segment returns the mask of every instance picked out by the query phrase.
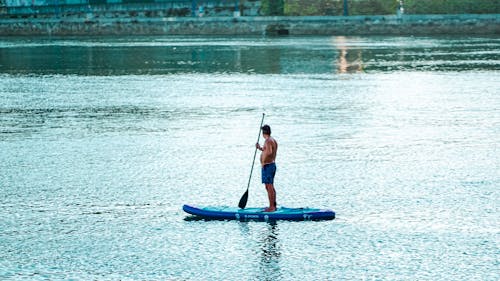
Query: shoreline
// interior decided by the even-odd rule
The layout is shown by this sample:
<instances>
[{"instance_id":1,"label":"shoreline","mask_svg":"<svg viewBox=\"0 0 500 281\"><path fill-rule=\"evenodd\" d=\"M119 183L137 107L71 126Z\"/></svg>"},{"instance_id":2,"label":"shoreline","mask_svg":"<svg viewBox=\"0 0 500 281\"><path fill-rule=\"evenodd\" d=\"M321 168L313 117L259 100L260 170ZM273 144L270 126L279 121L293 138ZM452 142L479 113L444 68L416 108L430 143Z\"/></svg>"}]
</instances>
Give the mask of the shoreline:
<instances>
[{"instance_id":1,"label":"shoreline","mask_svg":"<svg viewBox=\"0 0 500 281\"><path fill-rule=\"evenodd\" d=\"M500 14L483 14L479 15L464 14L460 15L411 15L345 16L263 17L143 17L101 18L90 17L86 18L0 19L0 36L32 36L36 35L53 36L85 36L108 35L272 35L401 35L496 35L500 34Z\"/></svg>"}]
</instances>

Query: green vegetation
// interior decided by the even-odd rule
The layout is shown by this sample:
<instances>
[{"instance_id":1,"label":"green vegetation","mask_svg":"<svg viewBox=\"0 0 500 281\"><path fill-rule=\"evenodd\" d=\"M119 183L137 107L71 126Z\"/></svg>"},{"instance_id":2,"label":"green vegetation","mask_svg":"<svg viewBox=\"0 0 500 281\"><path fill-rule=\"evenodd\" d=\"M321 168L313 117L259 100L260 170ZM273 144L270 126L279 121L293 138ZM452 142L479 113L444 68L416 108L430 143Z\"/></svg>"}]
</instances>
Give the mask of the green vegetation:
<instances>
[{"instance_id":1,"label":"green vegetation","mask_svg":"<svg viewBox=\"0 0 500 281\"><path fill-rule=\"evenodd\" d=\"M500 5L500 0L442 0L438 1L434 0L405 0L404 5L405 13L412 14L485 14L489 13L494 14L499 13Z\"/></svg>"},{"instance_id":2,"label":"green vegetation","mask_svg":"<svg viewBox=\"0 0 500 281\"><path fill-rule=\"evenodd\" d=\"M343 14L343 0L284 0L284 6L282 14L288 16L313 16L311 15L326 16L331 15L338 16ZM374 15L395 14L398 1L396 0L348 0L349 15ZM269 2L273 0L265 0Z\"/></svg>"},{"instance_id":3,"label":"green vegetation","mask_svg":"<svg viewBox=\"0 0 500 281\"><path fill-rule=\"evenodd\" d=\"M349 15L382 15L395 14L399 1L397 0L364 0L360 1L350 0L348 6L349 4Z\"/></svg>"},{"instance_id":4,"label":"green vegetation","mask_svg":"<svg viewBox=\"0 0 500 281\"><path fill-rule=\"evenodd\" d=\"M319 16L336 15L341 15L343 10L343 0L285 0L284 15L289 16L311 16L315 15Z\"/></svg>"},{"instance_id":5,"label":"green vegetation","mask_svg":"<svg viewBox=\"0 0 500 281\"><path fill-rule=\"evenodd\" d=\"M409 14L491 14L500 13L500 0L403 0L404 13ZM262 0L262 15L308 16L327 16L331 15L336 16L343 14L343 0ZM400 0L348 0L348 5L349 15L380 15L395 14Z\"/></svg>"},{"instance_id":6,"label":"green vegetation","mask_svg":"<svg viewBox=\"0 0 500 281\"><path fill-rule=\"evenodd\" d=\"M269 16L281 16L285 14L283 14L285 3L284 5L284 0L262 0L261 3L261 7L262 15Z\"/></svg>"}]
</instances>

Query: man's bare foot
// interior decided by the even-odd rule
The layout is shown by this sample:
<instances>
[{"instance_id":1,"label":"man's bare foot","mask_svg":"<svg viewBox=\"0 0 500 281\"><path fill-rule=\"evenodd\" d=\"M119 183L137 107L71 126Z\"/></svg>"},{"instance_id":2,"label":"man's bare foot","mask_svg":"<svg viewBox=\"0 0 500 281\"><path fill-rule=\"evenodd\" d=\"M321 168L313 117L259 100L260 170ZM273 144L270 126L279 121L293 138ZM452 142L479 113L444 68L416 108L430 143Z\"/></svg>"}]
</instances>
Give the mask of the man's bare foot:
<instances>
[{"instance_id":1,"label":"man's bare foot","mask_svg":"<svg viewBox=\"0 0 500 281\"><path fill-rule=\"evenodd\" d=\"M264 210L264 212L272 212L276 211L276 208L274 208L266 207Z\"/></svg>"}]
</instances>

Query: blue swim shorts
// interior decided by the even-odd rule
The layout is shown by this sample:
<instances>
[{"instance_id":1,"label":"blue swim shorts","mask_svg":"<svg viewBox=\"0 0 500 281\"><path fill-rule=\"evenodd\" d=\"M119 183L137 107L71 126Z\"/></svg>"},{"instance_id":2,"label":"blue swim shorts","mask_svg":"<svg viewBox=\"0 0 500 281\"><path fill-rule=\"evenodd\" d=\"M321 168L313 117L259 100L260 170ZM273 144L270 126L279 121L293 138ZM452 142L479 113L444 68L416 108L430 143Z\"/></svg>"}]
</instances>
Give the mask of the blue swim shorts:
<instances>
[{"instance_id":1,"label":"blue swim shorts","mask_svg":"<svg viewBox=\"0 0 500 281\"><path fill-rule=\"evenodd\" d=\"M273 184L276 171L276 167L275 163L269 163L271 164L267 164L262 167L262 183L265 184Z\"/></svg>"}]
</instances>

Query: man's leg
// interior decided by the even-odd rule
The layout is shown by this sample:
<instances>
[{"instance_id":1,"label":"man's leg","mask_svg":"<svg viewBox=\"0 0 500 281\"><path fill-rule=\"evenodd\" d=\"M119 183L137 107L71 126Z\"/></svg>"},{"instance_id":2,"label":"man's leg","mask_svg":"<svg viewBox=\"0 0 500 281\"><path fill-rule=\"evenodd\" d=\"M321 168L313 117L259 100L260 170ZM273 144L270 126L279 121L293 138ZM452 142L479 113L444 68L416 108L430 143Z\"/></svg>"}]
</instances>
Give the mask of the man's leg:
<instances>
[{"instance_id":1,"label":"man's leg","mask_svg":"<svg viewBox=\"0 0 500 281\"><path fill-rule=\"evenodd\" d=\"M276 192L274 188L273 184L265 184L266 189L268 194L269 203L269 207L265 209L267 210L265 211L273 212L271 211L276 211Z\"/></svg>"}]
</instances>

